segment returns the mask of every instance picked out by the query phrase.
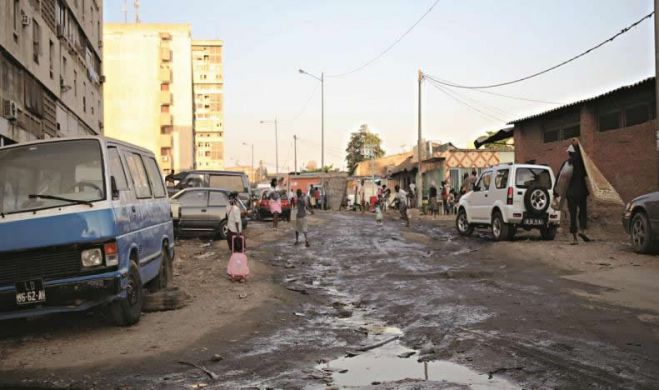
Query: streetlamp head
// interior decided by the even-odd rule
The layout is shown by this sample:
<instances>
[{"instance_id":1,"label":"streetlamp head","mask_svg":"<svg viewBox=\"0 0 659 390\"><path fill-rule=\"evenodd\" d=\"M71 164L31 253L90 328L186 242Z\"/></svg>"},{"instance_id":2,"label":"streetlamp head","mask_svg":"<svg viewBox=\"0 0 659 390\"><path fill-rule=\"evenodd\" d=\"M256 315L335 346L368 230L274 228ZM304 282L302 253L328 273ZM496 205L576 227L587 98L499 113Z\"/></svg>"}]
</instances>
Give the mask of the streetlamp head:
<instances>
[{"instance_id":1,"label":"streetlamp head","mask_svg":"<svg viewBox=\"0 0 659 390\"><path fill-rule=\"evenodd\" d=\"M302 74L306 73L304 70L300 69L298 69L298 72Z\"/></svg>"}]
</instances>

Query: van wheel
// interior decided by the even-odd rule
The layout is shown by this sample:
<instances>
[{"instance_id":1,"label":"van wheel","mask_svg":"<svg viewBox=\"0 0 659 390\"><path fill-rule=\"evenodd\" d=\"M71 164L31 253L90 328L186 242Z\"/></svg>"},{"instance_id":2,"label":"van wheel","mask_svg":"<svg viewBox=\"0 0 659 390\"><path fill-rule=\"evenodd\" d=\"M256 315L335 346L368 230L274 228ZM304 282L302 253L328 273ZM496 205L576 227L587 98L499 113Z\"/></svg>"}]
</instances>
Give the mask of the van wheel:
<instances>
[{"instance_id":1,"label":"van wheel","mask_svg":"<svg viewBox=\"0 0 659 390\"><path fill-rule=\"evenodd\" d=\"M150 292L154 292L165 289L169 284L173 278L173 262L169 253L169 249L167 245L163 245L162 250L161 259L161 263L158 275L151 281L146 285Z\"/></svg>"},{"instance_id":2,"label":"van wheel","mask_svg":"<svg viewBox=\"0 0 659 390\"><path fill-rule=\"evenodd\" d=\"M111 304L111 312L114 322L120 326L130 326L136 324L140 318L144 300L144 294L137 264L133 261L131 261L129 267L127 293L127 298L116 301Z\"/></svg>"},{"instance_id":3,"label":"van wheel","mask_svg":"<svg viewBox=\"0 0 659 390\"><path fill-rule=\"evenodd\" d=\"M557 227L554 225L550 225L544 227L540 229L542 239L547 241L551 241L555 239L557 232Z\"/></svg>"},{"instance_id":4,"label":"van wheel","mask_svg":"<svg viewBox=\"0 0 659 390\"><path fill-rule=\"evenodd\" d=\"M466 212L464 209L460 209L457 216L456 221L456 227L460 235L465 236L470 236L474 230L474 226L468 223Z\"/></svg>"},{"instance_id":5,"label":"van wheel","mask_svg":"<svg viewBox=\"0 0 659 390\"><path fill-rule=\"evenodd\" d=\"M493 237L495 241L500 241L505 240L509 238L510 230L510 226L504 222L503 218L500 212L496 211L493 216L491 226L491 232Z\"/></svg>"}]
</instances>

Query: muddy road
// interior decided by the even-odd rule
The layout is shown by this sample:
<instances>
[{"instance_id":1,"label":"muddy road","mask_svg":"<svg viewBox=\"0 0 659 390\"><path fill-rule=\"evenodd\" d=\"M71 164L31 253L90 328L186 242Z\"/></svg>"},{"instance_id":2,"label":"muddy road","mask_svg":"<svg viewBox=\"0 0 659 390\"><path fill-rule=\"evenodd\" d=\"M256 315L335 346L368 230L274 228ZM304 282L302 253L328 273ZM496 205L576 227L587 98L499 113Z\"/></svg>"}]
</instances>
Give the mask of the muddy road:
<instances>
[{"instance_id":1,"label":"muddy road","mask_svg":"<svg viewBox=\"0 0 659 390\"><path fill-rule=\"evenodd\" d=\"M638 263L646 273L657 271L653 257L634 257L618 244L593 243L593 249L571 247L565 242L540 242L523 235L514 243L493 243L483 234L467 239L456 236L450 221L415 221L409 229L390 217L381 228L370 215L347 213L318 213L310 219L311 247L292 246L292 227L286 223L275 233L263 225L252 227L262 237L249 247L255 280L243 286L222 280L228 252L209 264L203 278L190 278L182 287L188 290L202 279L218 291L216 308L207 306L214 301L197 294L190 306L177 311L145 315L137 330L118 330L89 319L74 331L64 328L67 320L57 318L48 328L33 326L32 333L23 329L1 335L2 358L0 383L42 386L153 388L315 388L338 387L407 388L656 388L659 384L659 318L651 297L640 308L596 298L616 290L580 280L586 273L564 264L586 263L590 275L600 271L601 257L613 250L624 254L609 255L608 266L618 257ZM127 354L102 360L89 355L85 361L52 356L60 364L20 366L21 356L39 357L54 345L66 349L79 333L92 333L104 340L131 340L125 334L147 332L153 324L161 335L180 335L170 344L164 337L141 344L140 349L152 342L159 347L154 351L142 351L132 358L129 346ZM180 329L195 333L186 342L176 323L188 324ZM225 250L222 242L211 246L216 253ZM193 363L208 370L181 365L178 361ZM204 256L197 249L190 257Z\"/></svg>"}]
</instances>

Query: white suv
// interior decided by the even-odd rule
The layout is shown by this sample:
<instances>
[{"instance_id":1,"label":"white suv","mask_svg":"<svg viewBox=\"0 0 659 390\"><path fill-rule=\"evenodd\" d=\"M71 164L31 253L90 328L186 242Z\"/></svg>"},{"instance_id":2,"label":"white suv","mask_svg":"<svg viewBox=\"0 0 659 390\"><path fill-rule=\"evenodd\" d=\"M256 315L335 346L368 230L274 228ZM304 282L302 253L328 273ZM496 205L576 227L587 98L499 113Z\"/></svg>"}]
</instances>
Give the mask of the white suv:
<instances>
[{"instance_id":1,"label":"white suv","mask_svg":"<svg viewBox=\"0 0 659 390\"><path fill-rule=\"evenodd\" d=\"M552 192L555 181L554 175L550 167L541 165L515 164L502 164L483 171L472 190L460 198L458 206L458 214L456 220L456 226L459 233L464 236L470 236L476 227L490 227L494 239L498 241L512 239L518 227L527 230L535 228L540 229L542 238L546 240L554 240L560 220L560 212L551 208Z\"/></svg>"}]
</instances>

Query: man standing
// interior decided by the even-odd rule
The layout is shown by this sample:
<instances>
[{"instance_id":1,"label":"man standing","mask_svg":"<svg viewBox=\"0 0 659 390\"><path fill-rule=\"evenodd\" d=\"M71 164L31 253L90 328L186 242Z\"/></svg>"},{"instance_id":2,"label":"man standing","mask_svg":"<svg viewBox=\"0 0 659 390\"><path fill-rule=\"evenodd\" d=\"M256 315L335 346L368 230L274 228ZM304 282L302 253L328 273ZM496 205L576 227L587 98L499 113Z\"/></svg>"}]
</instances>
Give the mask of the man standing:
<instances>
[{"instance_id":1,"label":"man standing","mask_svg":"<svg viewBox=\"0 0 659 390\"><path fill-rule=\"evenodd\" d=\"M227 226L228 228L227 241L229 248L232 253L242 251L242 240L238 239L242 236L242 227L241 212L237 202L237 198L238 194L236 192L232 192L229 196L229 208L227 212ZM235 242L235 248L233 245L234 236L238 238Z\"/></svg>"},{"instance_id":2,"label":"man standing","mask_svg":"<svg viewBox=\"0 0 659 390\"><path fill-rule=\"evenodd\" d=\"M359 200L361 207L362 214L365 213L366 209L365 185L365 181L363 178L360 183L359 190Z\"/></svg>"},{"instance_id":3,"label":"man standing","mask_svg":"<svg viewBox=\"0 0 659 390\"><path fill-rule=\"evenodd\" d=\"M586 242L591 241L585 232L587 225L587 199L589 192L586 183L586 179L587 175L581 154L578 141L574 140L567 150L568 154L568 158L561 167L558 181L561 181L560 175L568 175L571 167L571 176L567 185L566 197L570 216L570 232L573 237L573 245L578 243L577 238L577 234Z\"/></svg>"},{"instance_id":4,"label":"man standing","mask_svg":"<svg viewBox=\"0 0 659 390\"><path fill-rule=\"evenodd\" d=\"M394 200L391 202L398 202L398 205L401 217L406 223L407 228L410 226L410 222L408 214L408 203L407 195L406 191L402 190L399 185L395 185L395 190L396 194Z\"/></svg>"},{"instance_id":5,"label":"man standing","mask_svg":"<svg viewBox=\"0 0 659 390\"><path fill-rule=\"evenodd\" d=\"M310 244L308 238L308 226L306 216L307 209L311 214L315 214L314 213L310 206L308 201L308 197L304 195L301 189L297 189L296 210L297 208L296 216L296 220L295 245L299 245L299 234L302 233L305 239L305 246L309 248Z\"/></svg>"},{"instance_id":6,"label":"man standing","mask_svg":"<svg viewBox=\"0 0 659 390\"><path fill-rule=\"evenodd\" d=\"M469 187L467 192L472 191L477 181L477 173L475 169L472 169L471 175L469 178Z\"/></svg>"},{"instance_id":7,"label":"man standing","mask_svg":"<svg viewBox=\"0 0 659 390\"><path fill-rule=\"evenodd\" d=\"M438 203L438 190L436 186L435 181L432 181L429 190L429 204L430 214L432 215L433 219L439 214Z\"/></svg>"}]
</instances>

